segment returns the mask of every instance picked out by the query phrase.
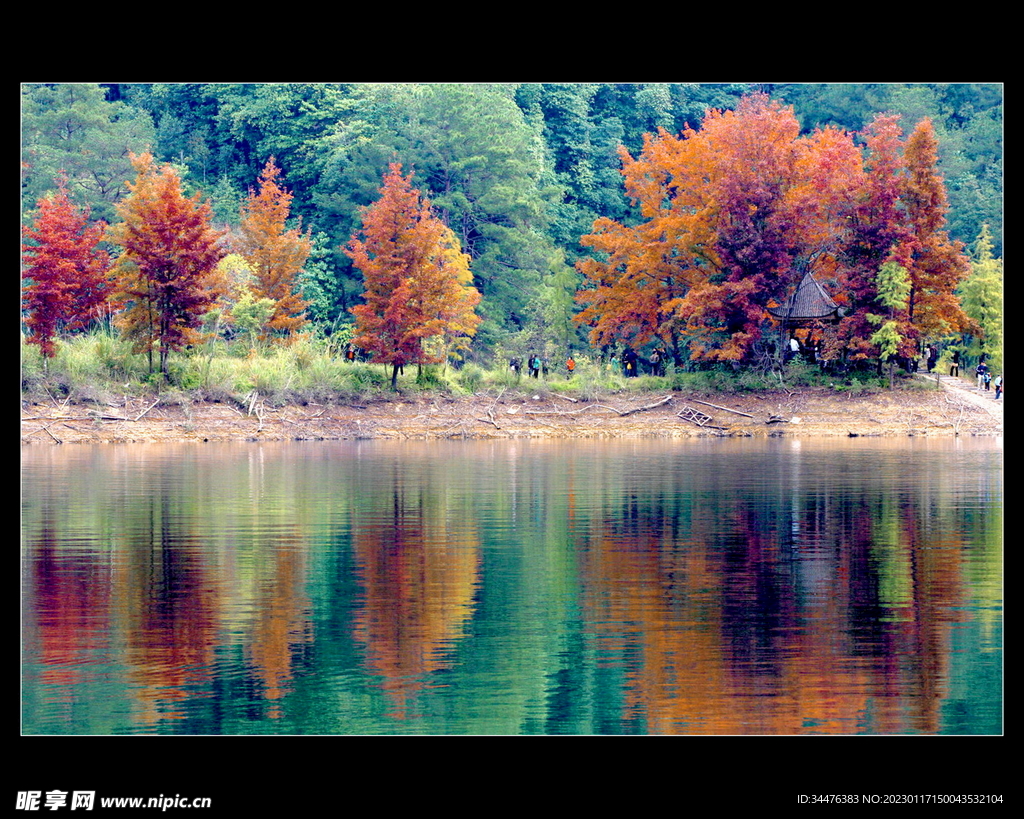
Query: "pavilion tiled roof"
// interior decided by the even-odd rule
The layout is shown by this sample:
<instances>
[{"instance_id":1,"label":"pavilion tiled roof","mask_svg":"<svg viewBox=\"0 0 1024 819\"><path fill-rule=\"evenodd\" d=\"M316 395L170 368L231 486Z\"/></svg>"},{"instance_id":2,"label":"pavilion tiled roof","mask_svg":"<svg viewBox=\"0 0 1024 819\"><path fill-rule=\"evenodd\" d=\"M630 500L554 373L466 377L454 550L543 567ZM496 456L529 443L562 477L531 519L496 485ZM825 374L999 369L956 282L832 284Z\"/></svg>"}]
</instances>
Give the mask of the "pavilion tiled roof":
<instances>
[{"instance_id":1,"label":"pavilion tiled roof","mask_svg":"<svg viewBox=\"0 0 1024 819\"><path fill-rule=\"evenodd\" d=\"M834 318L839 315L839 307L818 282L807 271L791 296L780 306L773 308L768 308L769 313L776 318L787 321L822 319Z\"/></svg>"}]
</instances>

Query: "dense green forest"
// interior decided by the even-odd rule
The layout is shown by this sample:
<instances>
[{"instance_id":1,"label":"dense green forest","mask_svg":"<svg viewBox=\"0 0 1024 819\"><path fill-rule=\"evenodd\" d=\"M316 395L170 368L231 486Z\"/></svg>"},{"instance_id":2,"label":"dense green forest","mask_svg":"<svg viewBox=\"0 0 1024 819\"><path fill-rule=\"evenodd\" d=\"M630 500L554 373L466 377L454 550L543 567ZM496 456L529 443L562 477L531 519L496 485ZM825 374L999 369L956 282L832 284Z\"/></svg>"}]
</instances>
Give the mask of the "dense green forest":
<instances>
[{"instance_id":1,"label":"dense green forest","mask_svg":"<svg viewBox=\"0 0 1024 819\"><path fill-rule=\"evenodd\" d=\"M310 246L298 277L309 329L323 336L346 332L363 297L363 277L346 250L369 207L377 201L388 167L397 162L469 256L481 322L466 360L489 364L497 357L537 350L555 355L591 348L586 324L571 320L582 309L575 296L585 284L581 263L600 252L581 243L601 218L636 227L642 218L623 183L623 147L632 158L644 152L645 135L699 129L709 108L729 112L754 93L792 109L803 137L830 126L849 133L863 147L865 130L879 114L894 114L904 135L929 118L937 144L937 166L948 200L944 228L977 265L1002 258L1002 86L998 84L783 84L591 83L547 84L102 83L98 84L34 84L22 86L22 176L23 226L30 227L39 217L39 202L64 186L75 205L88 210L89 219L114 225L137 172L130 155L147 152L175 170L186 196L198 194L229 243L241 236L246 206L272 159L290 198L289 226L301 231ZM977 340L960 338L965 351Z\"/></svg>"}]
</instances>

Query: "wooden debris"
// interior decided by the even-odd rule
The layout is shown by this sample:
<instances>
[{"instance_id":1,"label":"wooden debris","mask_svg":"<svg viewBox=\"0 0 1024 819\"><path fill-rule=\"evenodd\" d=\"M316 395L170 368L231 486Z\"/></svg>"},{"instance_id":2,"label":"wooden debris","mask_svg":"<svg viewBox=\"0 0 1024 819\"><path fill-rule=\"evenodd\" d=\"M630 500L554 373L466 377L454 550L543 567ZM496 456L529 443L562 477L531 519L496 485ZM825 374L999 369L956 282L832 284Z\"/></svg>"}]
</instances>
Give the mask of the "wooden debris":
<instances>
[{"instance_id":1,"label":"wooden debris","mask_svg":"<svg viewBox=\"0 0 1024 819\"><path fill-rule=\"evenodd\" d=\"M607 405L594 403L576 410L565 412L558 410L525 410L526 414L537 415L553 415L567 416L579 414L592 409L604 409L614 413L621 417L625 417L634 413L654 409L664 405L672 400L673 396L669 395L654 403L638 407L623 410Z\"/></svg>"},{"instance_id":2,"label":"wooden debris","mask_svg":"<svg viewBox=\"0 0 1024 819\"><path fill-rule=\"evenodd\" d=\"M62 419L52 420L51 423L27 433L23 436L23 440L25 440L32 435L38 432L46 432L55 443L62 445L63 441L55 436L48 428Z\"/></svg>"},{"instance_id":3,"label":"wooden debris","mask_svg":"<svg viewBox=\"0 0 1024 819\"><path fill-rule=\"evenodd\" d=\"M643 411L651 410L664 405L672 400L673 396L669 395L654 403L647 405L620 412L620 416L624 416Z\"/></svg>"},{"instance_id":4,"label":"wooden debris","mask_svg":"<svg viewBox=\"0 0 1024 819\"><path fill-rule=\"evenodd\" d=\"M141 412L133 420L137 422L138 421L158 404L160 399L157 399L154 403Z\"/></svg>"},{"instance_id":5,"label":"wooden debris","mask_svg":"<svg viewBox=\"0 0 1024 819\"><path fill-rule=\"evenodd\" d=\"M500 430L501 428L496 422L494 418L492 410L488 410L487 414L489 418L477 418L478 421L492 424L495 428Z\"/></svg>"},{"instance_id":6,"label":"wooden debris","mask_svg":"<svg viewBox=\"0 0 1024 819\"><path fill-rule=\"evenodd\" d=\"M700 410L686 405L685 404L677 414L677 417L694 423L703 428L723 429L725 428L711 425L713 418Z\"/></svg>"},{"instance_id":7,"label":"wooden debris","mask_svg":"<svg viewBox=\"0 0 1024 819\"><path fill-rule=\"evenodd\" d=\"M755 417L750 414L714 404L696 399L690 399L694 402L732 413L750 418Z\"/></svg>"}]
</instances>

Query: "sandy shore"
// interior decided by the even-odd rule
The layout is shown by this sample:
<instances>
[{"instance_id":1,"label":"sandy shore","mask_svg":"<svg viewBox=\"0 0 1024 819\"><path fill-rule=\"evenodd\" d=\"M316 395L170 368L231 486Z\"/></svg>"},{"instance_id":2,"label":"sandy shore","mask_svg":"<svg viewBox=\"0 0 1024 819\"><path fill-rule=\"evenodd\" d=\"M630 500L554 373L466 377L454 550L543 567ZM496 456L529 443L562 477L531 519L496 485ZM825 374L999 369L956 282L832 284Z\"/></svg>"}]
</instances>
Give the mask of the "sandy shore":
<instances>
[{"instance_id":1,"label":"sandy shore","mask_svg":"<svg viewBox=\"0 0 1024 819\"><path fill-rule=\"evenodd\" d=\"M257 395L243 406L233 403L201 403L179 398L134 398L102 405L22 402L21 438L24 444L378 439L421 440L456 438L486 439L550 437L554 438L738 436L1001 436L1003 401L969 389L967 382L948 382L935 389L933 380L929 389L885 391L865 396L819 389L752 394L706 394L675 392L606 395L599 398L568 398L545 390L543 382L519 391L462 396L416 394L378 397L358 403L271 406Z\"/></svg>"}]
</instances>

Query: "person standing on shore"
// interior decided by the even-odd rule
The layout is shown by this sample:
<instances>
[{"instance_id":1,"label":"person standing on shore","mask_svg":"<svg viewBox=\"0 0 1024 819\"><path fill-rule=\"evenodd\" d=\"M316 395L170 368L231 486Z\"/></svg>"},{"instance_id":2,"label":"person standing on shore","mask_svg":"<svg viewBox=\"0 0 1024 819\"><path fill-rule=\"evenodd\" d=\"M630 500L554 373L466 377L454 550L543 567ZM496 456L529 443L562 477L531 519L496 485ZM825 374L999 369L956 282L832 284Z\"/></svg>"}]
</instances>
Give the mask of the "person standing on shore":
<instances>
[{"instance_id":1,"label":"person standing on shore","mask_svg":"<svg viewBox=\"0 0 1024 819\"><path fill-rule=\"evenodd\" d=\"M982 390L985 386L985 376L988 371L988 366L982 361L976 366L977 387Z\"/></svg>"},{"instance_id":2,"label":"person standing on shore","mask_svg":"<svg viewBox=\"0 0 1024 819\"><path fill-rule=\"evenodd\" d=\"M959 351L954 351L952 357L952 361L950 369L950 376L959 376L959 367L960 355Z\"/></svg>"},{"instance_id":3,"label":"person standing on shore","mask_svg":"<svg viewBox=\"0 0 1024 819\"><path fill-rule=\"evenodd\" d=\"M624 371L626 377L637 377L637 367L638 357L635 351L628 347L623 356Z\"/></svg>"},{"instance_id":4,"label":"person standing on shore","mask_svg":"<svg viewBox=\"0 0 1024 819\"><path fill-rule=\"evenodd\" d=\"M997 375L994 382L995 386L995 399L999 399L1001 395L1003 386L1003 379L1002 375Z\"/></svg>"}]
</instances>

